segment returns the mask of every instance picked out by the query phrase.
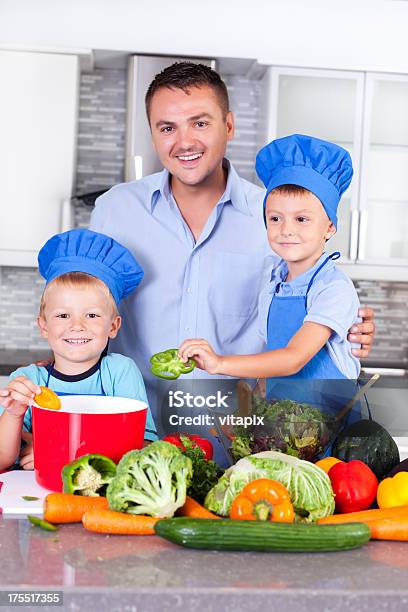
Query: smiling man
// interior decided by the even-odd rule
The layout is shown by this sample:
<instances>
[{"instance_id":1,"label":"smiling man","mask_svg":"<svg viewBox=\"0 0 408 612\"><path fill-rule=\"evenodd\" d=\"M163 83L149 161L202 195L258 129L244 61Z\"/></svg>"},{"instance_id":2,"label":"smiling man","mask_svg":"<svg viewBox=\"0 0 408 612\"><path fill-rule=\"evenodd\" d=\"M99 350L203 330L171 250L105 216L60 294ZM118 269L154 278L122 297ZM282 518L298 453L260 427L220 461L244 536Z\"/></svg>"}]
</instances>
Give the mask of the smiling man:
<instances>
[{"instance_id":1,"label":"smiling man","mask_svg":"<svg viewBox=\"0 0 408 612\"><path fill-rule=\"evenodd\" d=\"M144 375L154 415L156 409L148 360L152 354L171 347L178 347L185 338L206 337L216 351L233 354L256 353L263 349L263 340L258 331L257 320L257 301L263 281L268 278L277 259L269 249L262 214L263 190L238 176L231 164L224 158L227 144L234 136L234 120L230 110L226 86L217 73L204 65L183 62L172 65L156 76L146 93L146 108L154 145L165 170L139 180L116 186L98 199L91 220L91 229L109 234L130 249L145 270L145 278L137 294L124 301L121 311L123 319L122 329L114 344L116 350L133 358ZM374 328L371 309L362 309L359 314L368 318L354 332L351 341L363 343L362 349L355 354L361 357L368 355ZM196 371L191 375L205 377L206 373Z\"/></svg>"}]
</instances>

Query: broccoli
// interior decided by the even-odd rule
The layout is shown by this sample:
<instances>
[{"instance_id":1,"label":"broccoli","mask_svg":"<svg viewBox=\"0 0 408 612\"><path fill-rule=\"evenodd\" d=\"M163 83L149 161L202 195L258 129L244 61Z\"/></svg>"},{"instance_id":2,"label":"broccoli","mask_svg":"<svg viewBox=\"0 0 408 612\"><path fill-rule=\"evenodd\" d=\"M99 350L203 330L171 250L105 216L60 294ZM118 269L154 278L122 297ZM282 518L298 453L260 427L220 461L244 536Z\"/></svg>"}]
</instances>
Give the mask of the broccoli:
<instances>
[{"instance_id":1,"label":"broccoli","mask_svg":"<svg viewBox=\"0 0 408 612\"><path fill-rule=\"evenodd\" d=\"M193 471L191 460L182 454L176 446L164 441L157 441L142 449L130 451L123 456L117 467L116 475L108 486L106 494L110 509L133 514L145 514L153 516L170 517L185 503L186 491L191 479Z\"/></svg>"}]
</instances>

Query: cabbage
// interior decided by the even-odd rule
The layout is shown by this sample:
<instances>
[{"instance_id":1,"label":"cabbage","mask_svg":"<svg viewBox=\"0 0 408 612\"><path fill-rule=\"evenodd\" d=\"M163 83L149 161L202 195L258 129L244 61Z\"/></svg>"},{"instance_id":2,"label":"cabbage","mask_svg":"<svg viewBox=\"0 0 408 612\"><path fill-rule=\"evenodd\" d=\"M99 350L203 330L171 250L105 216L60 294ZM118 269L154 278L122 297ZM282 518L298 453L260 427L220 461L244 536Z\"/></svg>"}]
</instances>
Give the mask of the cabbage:
<instances>
[{"instance_id":1,"label":"cabbage","mask_svg":"<svg viewBox=\"0 0 408 612\"><path fill-rule=\"evenodd\" d=\"M266 451L243 458L228 469L207 495L204 504L206 508L222 516L228 516L231 505L234 499L250 481L261 478L269 478L280 482L288 489L295 512L297 521L311 522L323 517L333 514L335 506L333 493L329 477L322 469L311 463L276 451Z\"/></svg>"}]
</instances>

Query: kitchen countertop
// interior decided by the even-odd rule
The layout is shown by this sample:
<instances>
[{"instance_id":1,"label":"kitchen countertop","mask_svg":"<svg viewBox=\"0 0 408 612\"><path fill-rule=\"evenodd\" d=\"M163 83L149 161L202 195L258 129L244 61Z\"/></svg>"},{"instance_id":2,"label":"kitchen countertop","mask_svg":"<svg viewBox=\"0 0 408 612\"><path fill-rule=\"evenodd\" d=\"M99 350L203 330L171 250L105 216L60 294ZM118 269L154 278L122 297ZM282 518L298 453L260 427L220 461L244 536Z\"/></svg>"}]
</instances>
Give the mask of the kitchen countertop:
<instances>
[{"instance_id":1,"label":"kitchen countertop","mask_svg":"<svg viewBox=\"0 0 408 612\"><path fill-rule=\"evenodd\" d=\"M41 349L0 349L0 375L8 375L18 367L27 365L43 359L49 359L51 354L49 351Z\"/></svg>"},{"instance_id":2,"label":"kitchen countertop","mask_svg":"<svg viewBox=\"0 0 408 612\"><path fill-rule=\"evenodd\" d=\"M296 610L355 611L363 612L382 611L397 612L408 609L408 544L396 542L371 542L357 550L332 553L250 553L203 551L184 549L154 536L111 536L88 533L81 525L63 525L58 532L46 532L31 526L27 520L0 517L0 590L32 590L63 591L64 601L63 609L81 611L96 609L100 612L150 612L154 610L168 612L176 610L205 612L222 611Z\"/></svg>"}]
</instances>

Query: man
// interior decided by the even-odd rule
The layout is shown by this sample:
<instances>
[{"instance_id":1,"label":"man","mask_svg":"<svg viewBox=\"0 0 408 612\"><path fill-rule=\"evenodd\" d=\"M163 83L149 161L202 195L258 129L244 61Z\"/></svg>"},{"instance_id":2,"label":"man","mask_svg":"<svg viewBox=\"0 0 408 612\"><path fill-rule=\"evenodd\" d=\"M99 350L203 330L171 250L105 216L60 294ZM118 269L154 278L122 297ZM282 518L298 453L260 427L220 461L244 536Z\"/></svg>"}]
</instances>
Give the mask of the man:
<instances>
[{"instance_id":1,"label":"man","mask_svg":"<svg viewBox=\"0 0 408 612\"><path fill-rule=\"evenodd\" d=\"M131 250L145 271L145 278L137 294L125 300L121 312L123 319L122 329L112 348L133 358L142 371L151 400L154 387L149 368L149 357L156 352L180 345L186 338L205 337L217 352L236 354L255 353L262 350L263 342L257 323L257 301L262 282L268 278L276 258L270 254L262 214L263 190L240 177L224 157L227 143L234 136L234 122L225 85L217 73L204 65L182 62L168 67L155 77L146 94L146 109L154 146L165 170L136 181L116 186L98 199L91 220L91 229L109 234ZM360 315L366 318L349 339L362 345L355 355L364 358L369 352L374 329L372 309L360 309ZM193 376L205 377L206 373L194 371ZM153 400L152 411L157 410Z\"/></svg>"}]
</instances>

